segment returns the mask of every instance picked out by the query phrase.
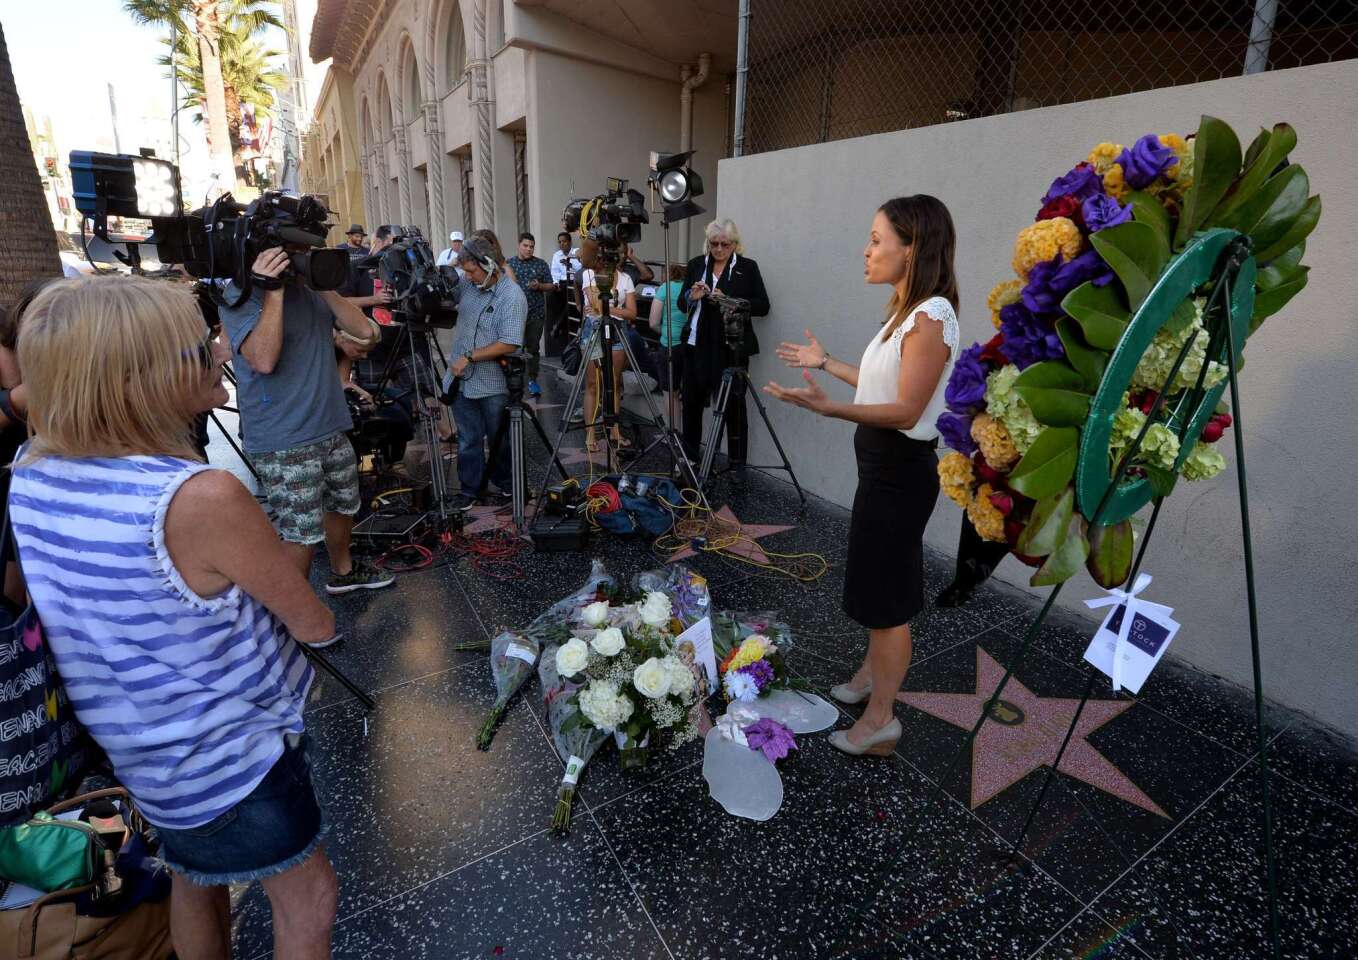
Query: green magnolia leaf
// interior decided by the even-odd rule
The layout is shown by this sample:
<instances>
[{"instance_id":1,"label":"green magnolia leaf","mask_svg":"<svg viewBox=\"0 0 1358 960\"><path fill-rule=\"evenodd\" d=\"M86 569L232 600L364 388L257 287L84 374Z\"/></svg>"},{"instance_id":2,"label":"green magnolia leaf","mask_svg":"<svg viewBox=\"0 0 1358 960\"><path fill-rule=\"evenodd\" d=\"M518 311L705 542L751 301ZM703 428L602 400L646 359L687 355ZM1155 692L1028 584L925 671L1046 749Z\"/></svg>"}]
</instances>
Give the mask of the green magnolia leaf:
<instances>
[{"instance_id":1,"label":"green magnolia leaf","mask_svg":"<svg viewBox=\"0 0 1358 960\"><path fill-rule=\"evenodd\" d=\"M1254 305L1254 313L1250 321L1249 332L1251 335L1265 319L1281 310L1291 299L1305 287L1308 281L1309 267L1301 267L1299 275L1287 282L1256 294Z\"/></svg>"},{"instance_id":2,"label":"green magnolia leaf","mask_svg":"<svg viewBox=\"0 0 1358 960\"><path fill-rule=\"evenodd\" d=\"M1073 475L1078 455L1078 430L1072 427L1051 427L1041 433L1010 474L1008 482L1013 489L1034 500L1041 500L1057 493L1068 485Z\"/></svg>"},{"instance_id":3,"label":"green magnolia leaf","mask_svg":"<svg viewBox=\"0 0 1358 960\"><path fill-rule=\"evenodd\" d=\"M1087 558L1089 551L1089 544L1083 531L1083 519L1077 515L1070 521L1063 541L1048 557L1042 566L1031 578L1030 583L1034 587L1054 585L1064 582L1076 574Z\"/></svg>"},{"instance_id":4,"label":"green magnolia leaf","mask_svg":"<svg viewBox=\"0 0 1358 960\"><path fill-rule=\"evenodd\" d=\"M1163 238L1165 249L1169 248L1172 238L1172 224L1169 214L1159 199L1144 191L1132 191L1127 198L1133 209L1134 220L1152 227Z\"/></svg>"},{"instance_id":5,"label":"green magnolia leaf","mask_svg":"<svg viewBox=\"0 0 1358 960\"><path fill-rule=\"evenodd\" d=\"M1057 494L1043 499L1035 505L1027 525L1017 541L1016 551L1023 555L1033 557L1045 557L1054 551L1068 528L1074 510L1075 494L1073 486L1067 486Z\"/></svg>"},{"instance_id":6,"label":"green magnolia leaf","mask_svg":"<svg viewBox=\"0 0 1358 960\"><path fill-rule=\"evenodd\" d=\"M1309 190L1309 179L1301 166L1289 166L1264 184L1254 195L1242 203L1234 214L1223 221L1222 225L1251 236L1257 250L1279 238L1305 205Z\"/></svg>"},{"instance_id":7,"label":"green magnolia leaf","mask_svg":"<svg viewBox=\"0 0 1358 960\"><path fill-rule=\"evenodd\" d=\"M1144 467L1152 491L1158 496L1165 497L1171 494L1176 484L1178 477L1174 471L1154 466L1148 465Z\"/></svg>"},{"instance_id":8,"label":"green magnolia leaf","mask_svg":"<svg viewBox=\"0 0 1358 960\"><path fill-rule=\"evenodd\" d=\"M1081 374L1062 361L1046 361L1029 366L1014 382L1015 390L1027 404L1038 422L1048 426L1080 426L1087 418L1093 394Z\"/></svg>"},{"instance_id":9,"label":"green magnolia leaf","mask_svg":"<svg viewBox=\"0 0 1358 960\"><path fill-rule=\"evenodd\" d=\"M1261 289L1268 289L1288 280L1297 273L1301 260L1304 255L1306 246L1303 242L1272 259L1269 263L1258 270L1256 285Z\"/></svg>"},{"instance_id":10,"label":"green magnolia leaf","mask_svg":"<svg viewBox=\"0 0 1358 960\"><path fill-rule=\"evenodd\" d=\"M1112 284L1100 287L1089 281L1067 294L1062 303L1062 309L1080 325L1086 341L1095 348L1111 351L1116 348L1130 320L1131 314Z\"/></svg>"},{"instance_id":11,"label":"green magnolia leaf","mask_svg":"<svg viewBox=\"0 0 1358 960\"><path fill-rule=\"evenodd\" d=\"M1250 201L1297 143L1296 131L1285 122L1275 125L1272 131L1262 131L1252 144L1245 158L1245 171L1206 221L1207 226L1223 225L1244 205Z\"/></svg>"},{"instance_id":12,"label":"green magnolia leaf","mask_svg":"<svg viewBox=\"0 0 1358 960\"><path fill-rule=\"evenodd\" d=\"M1321 215L1322 203L1320 196L1312 196L1306 202L1301 211L1278 238L1261 247L1257 247L1256 260L1261 263L1267 263L1306 239L1315 228Z\"/></svg>"},{"instance_id":13,"label":"green magnolia leaf","mask_svg":"<svg viewBox=\"0 0 1358 960\"><path fill-rule=\"evenodd\" d=\"M1124 520L1114 525L1094 525L1089 530L1089 554L1085 565L1090 575L1102 588L1111 589L1124 583L1130 574L1134 549L1134 537L1130 520Z\"/></svg>"},{"instance_id":14,"label":"green magnolia leaf","mask_svg":"<svg viewBox=\"0 0 1358 960\"><path fill-rule=\"evenodd\" d=\"M1127 294L1129 306L1134 310L1143 302L1169 259L1170 252L1168 244L1155 228L1142 222L1133 221L1092 233L1089 240L1122 282Z\"/></svg>"},{"instance_id":15,"label":"green magnolia leaf","mask_svg":"<svg viewBox=\"0 0 1358 960\"><path fill-rule=\"evenodd\" d=\"M1065 349L1067 361L1080 375L1087 390L1091 393L1099 386L1109 359L1109 351L1096 349L1087 343L1076 321L1069 317L1060 317L1056 324L1056 329Z\"/></svg>"},{"instance_id":16,"label":"green magnolia leaf","mask_svg":"<svg viewBox=\"0 0 1358 960\"><path fill-rule=\"evenodd\" d=\"M1241 165L1241 152L1239 140L1232 128L1222 120L1203 115L1194 143L1193 182L1184 196L1183 205L1174 239L1174 248L1182 248L1205 221L1233 184L1239 174Z\"/></svg>"},{"instance_id":17,"label":"green magnolia leaf","mask_svg":"<svg viewBox=\"0 0 1358 960\"><path fill-rule=\"evenodd\" d=\"M1164 325L1164 329L1175 335L1182 333L1192 323L1196 316L1196 310L1192 300L1185 300L1180 302Z\"/></svg>"}]
</instances>

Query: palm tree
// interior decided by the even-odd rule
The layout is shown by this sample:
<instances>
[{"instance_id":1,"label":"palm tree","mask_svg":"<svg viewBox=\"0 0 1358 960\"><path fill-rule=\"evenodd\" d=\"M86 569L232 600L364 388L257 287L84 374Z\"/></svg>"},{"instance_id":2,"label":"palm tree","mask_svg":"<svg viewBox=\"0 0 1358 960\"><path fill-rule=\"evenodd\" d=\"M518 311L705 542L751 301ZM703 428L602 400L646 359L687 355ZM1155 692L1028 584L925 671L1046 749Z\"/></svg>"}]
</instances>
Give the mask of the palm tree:
<instances>
[{"instance_id":1,"label":"palm tree","mask_svg":"<svg viewBox=\"0 0 1358 960\"><path fill-rule=\"evenodd\" d=\"M208 148L222 186L229 188L234 186L235 172L232 155L221 53L221 0L124 0L124 9L140 23L171 28L176 35L187 38L192 33L202 76L202 106L207 125ZM267 0L237 0L233 5L245 8L246 16L254 20L257 29L269 24L281 25Z\"/></svg>"},{"instance_id":2,"label":"palm tree","mask_svg":"<svg viewBox=\"0 0 1358 960\"><path fill-rule=\"evenodd\" d=\"M287 86L287 76L275 66L280 51L264 48L252 38L261 23L275 22L268 19L261 20L259 15L270 16L267 11L252 10L252 0L232 0L220 10L219 49L227 122L237 180L249 180L249 172L245 157L246 145L242 140L242 128L247 106L252 109L256 121L271 116L277 91ZM180 34L174 60L177 73L187 92L183 107L199 109L195 119L201 122L205 110L204 77L196 45L187 37ZM165 66L171 66L171 57L167 54L158 61Z\"/></svg>"},{"instance_id":3,"label":"palm tree","mask_svg":"<svg viewBox=\"0 0 1358 960\"><path fill-rule=\"evenodd\" d=\"M62 271L49 212L27 132L2 27L0 25L0 233L6 237L4 265L0 270L0 304L12 304L28 281L41 276L60 276Z\"/></svg>"}]
</instances>

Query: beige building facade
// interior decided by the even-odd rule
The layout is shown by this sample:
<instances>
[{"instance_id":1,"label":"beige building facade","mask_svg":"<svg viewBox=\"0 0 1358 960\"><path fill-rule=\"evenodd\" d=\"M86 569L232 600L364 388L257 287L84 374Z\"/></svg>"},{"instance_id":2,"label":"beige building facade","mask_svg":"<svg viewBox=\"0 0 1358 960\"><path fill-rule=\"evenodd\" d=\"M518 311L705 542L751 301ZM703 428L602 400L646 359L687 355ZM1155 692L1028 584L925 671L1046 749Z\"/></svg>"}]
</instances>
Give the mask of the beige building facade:
<instances>
[{"instance_id":1,"label":"beige building facade","mask_svg":"<svg viewBox=\"0 0 1358 960\"><path fill-rule=\"evenodd\" d=\"M735 62L736 4L629 2L594 20L594 5L535 0L320 0L312 30L311 57L332 62L304 150L302 188L326 196L338 220L364 222L370 232L382 222L418 227L438 250L447 246L448 232L491 227L512 247L512 238L525 229L538 234L540 251L550 252L562 209L571 198L600 193L608 176L624 177L644 192L650 150L677 151L685 142L699 151L694 164L707 183L706 207L715 215L717 161L731 151L732 76ZM697 230L674 230L672 257L679 260L696 245ZM639 251L658 260L663 252L657 225L647 230Z\"/></svg>"}]
</instances>

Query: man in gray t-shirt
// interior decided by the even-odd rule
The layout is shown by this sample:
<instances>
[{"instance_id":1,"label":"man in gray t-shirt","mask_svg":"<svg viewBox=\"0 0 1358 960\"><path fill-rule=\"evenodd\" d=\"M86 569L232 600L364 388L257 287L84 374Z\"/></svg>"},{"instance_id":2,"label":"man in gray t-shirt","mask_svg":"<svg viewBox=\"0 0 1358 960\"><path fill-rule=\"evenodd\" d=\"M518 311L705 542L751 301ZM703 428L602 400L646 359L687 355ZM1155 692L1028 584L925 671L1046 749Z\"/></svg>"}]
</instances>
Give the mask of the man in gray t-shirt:
<instances>
[{"instance_id":1,"label":"man in gray t-shirt","mask_svg":"<svg viewBox=\"0 0 1358 960\"><path fill-rule=\"evenodd\" d=\"M464 510L473 505L482 485L486 464L485 443L495 438L509 400L507 384L498 360L521 349L527 312L526 296L516 283L505 276L489 245L475 237L465 243L459 254L464 276L460 284L459 317L452 344L450 374L459 379L452 412L458 431L458 472L461 489L455 507ZM502 494L511 490L511 468L508 444L501 442L490 479ZM495 267L493 278L486 266Z\"/></svg>"},{"instance_id":2,"label":"man in gray t-shirt","mask_svg":"<svg viewBox=\"0 0 1358 960\"><path fill-rule=\"evenodd\" d=\"M315 292L287 273L290 261L284 248L269 248L255 258L251 295L237 307L222 306L218 311L232 349L244 445L275 515L279 534L292 550L303 573L308 575L315 546L325 541L332 571L326 591L333 594L390 585L394 578L351 559L350 534L360 503L355 455L346 434L352 425L338 375L333 330L360 343L374 344L380 332L361 310L333 291ZM230 302L240 295L234 285L227 286L224 296Z\"/></svg>"}]
</instances>

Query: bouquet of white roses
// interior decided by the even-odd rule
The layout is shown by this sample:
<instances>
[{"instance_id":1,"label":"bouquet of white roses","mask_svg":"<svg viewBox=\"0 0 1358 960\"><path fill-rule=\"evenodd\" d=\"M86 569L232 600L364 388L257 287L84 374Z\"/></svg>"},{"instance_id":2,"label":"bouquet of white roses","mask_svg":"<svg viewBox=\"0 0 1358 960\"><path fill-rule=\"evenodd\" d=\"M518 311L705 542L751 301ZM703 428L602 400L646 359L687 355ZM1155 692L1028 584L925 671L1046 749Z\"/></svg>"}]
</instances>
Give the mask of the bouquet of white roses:
<instances>
[{"instance_id":1,"label":"bouquet of white roses","mask_svg":"<svg viewBox=\"0 0 1358 960\"><path fill-rule=\"evenodd\" d=\"M531 637L506 630L492 639L490 658L492 675L497 694L495 702L477 733L476 744L479 750L488 750L496 728L506 711L510 701L531 673L537 661L540 650L538 642Z\"/></svg>"}]
</instances>

